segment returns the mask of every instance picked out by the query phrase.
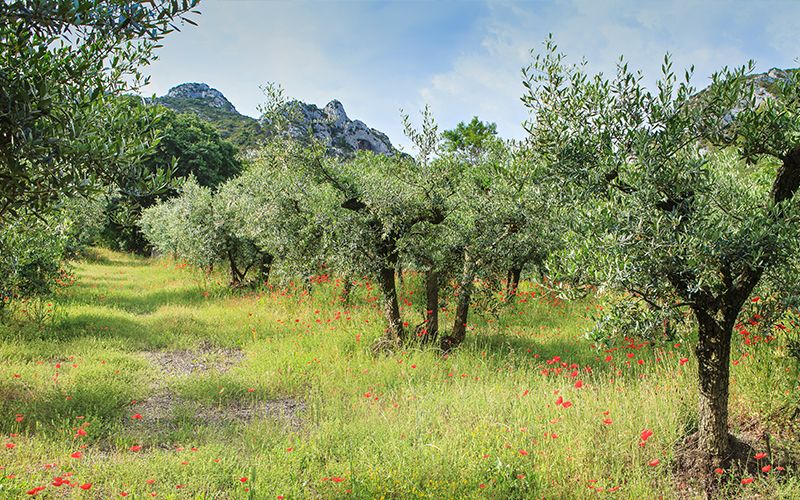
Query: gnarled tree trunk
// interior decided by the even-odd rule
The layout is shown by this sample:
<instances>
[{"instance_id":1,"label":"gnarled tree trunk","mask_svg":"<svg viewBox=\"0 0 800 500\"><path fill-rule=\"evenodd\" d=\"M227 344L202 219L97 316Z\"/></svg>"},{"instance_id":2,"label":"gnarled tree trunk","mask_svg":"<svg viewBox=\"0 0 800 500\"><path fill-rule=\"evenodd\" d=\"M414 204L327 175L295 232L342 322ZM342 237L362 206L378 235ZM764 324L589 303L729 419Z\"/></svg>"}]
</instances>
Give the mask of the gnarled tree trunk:
<instances>
[{"instance_id":1,"label":"gnarled tree trunk","mask_svg":"<svg viewBox=\"0 0 800 500\"><path fill-rule=\"evenodd\" d=\"M443 351L448 351L458 346L464 341L466 334L468 316L471 299L476 266L468 252L465 251L463 269L458 291L456 312L452 331L450 335L442 338L441 347Z\"/></svg>"},{"instance_id":2,"label":"gnarled tree trunk","mask_svg":"<svg viewBox=\"0 0 800 500\"><path fill-rule=\"evenodd\" d=\"M428 343L432 343L436 341L438 336L439 308L439 295L440 285L439 274L434 268L427 271L425 280L426 290L426 306L423 337L423 342Z\"/></svg>"},{"instance_id":3,"label":"gnarled tree trunk","mask_svg":"<svg viewBox=\"0 0 800 500\"><path fill-rule=\"evenodd\" d=\"M698 361L699 393L698 415L699 419L698 438L699 451L706 471L711 471L717 467L724 467L724 463L730 453L730 440L728 429L729 374L731 342L733 324L723 320L722 323L707 311L695 309L695 315L698 321L698 342L695 349Z\"/></svg>"},{"instance_id":4,"label":"gnarled tree trunk","mask_svg":"<svg viewBox=\"0 0 800 500\"><path fill-rule=\"evenodd\" d=\"M235 288L241 285L242 278L242 274L239 270L237 265L235 255L232 249L228 249L227 254L229 262L230 274L231 277L230 286Z\"/></svg>"},{"instance_id":5,"label":"gnarled tree trunk","mask_svg":"<svg viewBox=\"0 0 800 500\"><path fill-rule=\"evenodd\" d=\"M384 339L390 346L395 346L401 344L405 338L405 333L400 314L397 293L395 275L395 267L393 263L390 265L385 265L378 274L378 279L383 298L383 310L384 316L387 322L387 330Z\"/></svg>"}]
</instances>

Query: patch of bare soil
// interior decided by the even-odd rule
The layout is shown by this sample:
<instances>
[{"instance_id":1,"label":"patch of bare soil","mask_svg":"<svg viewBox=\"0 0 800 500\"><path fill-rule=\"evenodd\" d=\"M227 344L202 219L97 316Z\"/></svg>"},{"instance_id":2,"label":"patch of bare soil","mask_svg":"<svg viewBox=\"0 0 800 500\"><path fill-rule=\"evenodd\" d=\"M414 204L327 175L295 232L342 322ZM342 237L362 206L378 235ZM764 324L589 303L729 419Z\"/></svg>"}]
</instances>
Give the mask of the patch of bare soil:
<instances>
[{"instance_id":1,"label":"patch of bare soil","mask_svg":"<svg viewBox=\"0 0 800 500\"><path fill-rule=\"evenodd\" d=\"M150 351L142 353L143 357L155 365L164 373L170 375L186 375L214 370L220 373L224 373L243 359L244 355L240 349L234 349L218 347L208 342L204 342L196 350Z\"/></svg>"},{"instance_id":2,"label":"patch of bare soil","mask_svg":"<svg viewBox=\"0 0 800 500\"><path fill-rule=\"evenodd\" d=\"M302 423L301 416L306 404L301 400L293 398L286 398L262 401L242 401L219 405L205 405L184 400L171 389L163 378L156 380L152 388L152 395L143 401L139 401L131 407L131 414L126 417L127 428L143 431L160 433L178 429L180 419L190 418L193 422L209 425L220 425L228 423L243 422L259 419L275 419L281 421L289 428L299 429ZM167 376L184 377L210 372L224 373L243 360L244 354L241 350L220 347L204 341L196 350L148 351L140 354ZM178 414L179 407L184 410L183 415ZM142 418L133 418L137 413Z\"/></svg>"},{"instance_id":3,"label":"patch of bare soil","mask_svg":"<svg viewBox=\"0 0 800 500\"><path fill-rule=\"evenodd\" d=\"M222 406L198 408L197 418L211 424L234 422L244 422L256 419L270 418L280 420L288 426L296 430L300 428L302 424L300 416L306 408L305 401L293 398L277 399L250 403L244 402L237 402Z\"/></svg>"}]
</instances>

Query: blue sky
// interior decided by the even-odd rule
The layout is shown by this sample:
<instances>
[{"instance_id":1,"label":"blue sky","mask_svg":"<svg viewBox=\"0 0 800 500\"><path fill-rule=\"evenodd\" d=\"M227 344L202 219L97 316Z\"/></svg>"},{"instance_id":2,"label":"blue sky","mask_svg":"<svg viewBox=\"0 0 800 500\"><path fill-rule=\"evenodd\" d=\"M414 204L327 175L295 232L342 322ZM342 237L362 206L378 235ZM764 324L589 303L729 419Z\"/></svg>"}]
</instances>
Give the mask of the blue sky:
<instances>
[{"instance_id":1,"label":"blue sky","mask_svg":"<svg viewBox=\"0 0 800 500\"><path fill-rule=\"evenodd\" d=\"M400 108L414 116L427 103L443 129L475 116L497 123L500 136L520 139L527 114L519 99L522 94L521 68L531 62L530 49L538 49L549 32L574 63L585 57L591 70L612 73L619 56L624 55L632 67L643 69L646 81L655 81L665 52L672 53L676 70L695 64L695 85L703 86L712 72L726 65L735 66L754 58L760 71L775 67L797 67L800 54L800 0L638 0L532 0L524 2L484 1L354 1L202 0L196 27L189 26L166 39L158 60L150 68L151 82L144 93L162 95L172 86L185 82L204 82L221 91L244 115L257 116L256 106L264 100L258 86L271 81L283 86L289 96L322 106L333 99L341 100L349 116L387 133L394 144L406 145L400 120Z\"/></svg>"}]
</instances>

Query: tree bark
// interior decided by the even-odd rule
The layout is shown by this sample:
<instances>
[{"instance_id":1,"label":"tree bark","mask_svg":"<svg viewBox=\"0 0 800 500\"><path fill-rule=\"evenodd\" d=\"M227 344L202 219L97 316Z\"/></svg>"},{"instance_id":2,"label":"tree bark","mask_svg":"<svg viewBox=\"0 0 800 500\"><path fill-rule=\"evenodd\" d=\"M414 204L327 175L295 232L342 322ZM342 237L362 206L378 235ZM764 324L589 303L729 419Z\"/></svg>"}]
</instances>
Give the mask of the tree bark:
<instances>
[{"instance_id":1,"label":"tree bark","mask_svg":"<svg viewBox=\"0 0 800 500\"><path fill-rule=\"evenodd\" d=\"M378 274L379 285L381 289L383 297L383 312L388 325L385 338L391 345L400 345L405 340L405 334L399 310L395 276L395 267L392 262L388 265L384 265Z\"/></svg>"},{"instance_id":2,"label":"tree bark","mask_svg":"<svg viewBox=\"0 0 800 500\"><path fill-rule=\"evenodd\" d=\"M263 253L260 258L258 271L259 275L259 281L261 285L265 286L269 284L269 281L271 270L272 265L274 261L274 256L268 253Z\"/></svg>"},{"instance_id":3,"label":"tree bark","mask_svg":"<svg viewBox=\"0 0 800 500\"><path fill-rule=\"evenodd\" d=\"M699 396L698 414L699 418L698 439L699 449L706 471L710 471L717 467L723 467L730 453L730 440L728 430L729 368L733 321L723 319L722 324L709 311L695 308L694 312L698 321L698 343L696 347L696 355L698 360Z\"/></svg>"},{"instance_id":4,"label":"tree bark","mask_svg":"<svg viewBox=\"0 0 800 500\"><path fill-rule=\"evenodd\" d=\"M343 280L343 285L342 292L340 298L341 302L345 304L349 304L351 294L353 287L353 276L348 273Z\"/></svg>"},{"instance_id":5,"label":"tree bark","mask_svg":"<svg viewBox=\"0 0 800 500\"><path fill-rule=\"evenodd\" d=\"M241 284L241 275L236 264L235 257L233 251L229 249L227 252L229 262L231 279L230 286L235 288Z\"/></svg>"},{"instance_id":6,"label":"tree bark","mask_svg":"<svg viewBox=\"0 0 800 500\"><path fill-rule=\"evenodd\" d=\"M402 262L398 259L397 263L395 265L397 279L401 287L403 287L405 283L404 284L403 267Z\"/></svg>"},{"instance_id":7,"label":"tree bark","mask_svg":"<svg viewBox=\"0 0 800 500\"><path fill-rule=\"evenodd\" d=\"M464 340L466 336L467 323L475 272L475 265L468 253L464 252L464 263L462 275L459 285L457 301L457 306L451 335L443 338L441 343L441 347L444 351L448 351L460 345Z\"/></svg>"},{"instance_id":8,"label":"tree bark","mask_svg":"<svg viewBox=\"0 0 800 500\"><path fill-rule=\"evenodd\" d=\"M521 276L522 268L516 266L509 269L506 294L508 304L509 303L513 302L516 296Z\"/></svg>"},{"instance_id":9,"label":"tree bark","mask_svg":"<svg viewBox=\"0 0 800 500\"><path fill-rule=\"evenodd\" d=\"M432 343L436 341L438 336L439 330L438 324L439 320L438 311L439 313L439 294L440 286L439 273L433 269L429 269L426 274L426 306L423 337L423 342L428 343Z\"/></svg>"}]
</instances>

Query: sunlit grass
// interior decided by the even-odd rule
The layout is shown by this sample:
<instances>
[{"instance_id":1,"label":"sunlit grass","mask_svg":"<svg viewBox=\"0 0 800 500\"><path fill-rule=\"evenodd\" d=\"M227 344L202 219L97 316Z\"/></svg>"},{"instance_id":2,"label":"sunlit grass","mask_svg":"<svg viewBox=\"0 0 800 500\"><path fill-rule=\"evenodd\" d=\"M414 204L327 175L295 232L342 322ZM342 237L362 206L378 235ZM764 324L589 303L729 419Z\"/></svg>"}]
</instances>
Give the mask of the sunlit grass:
<instances>
[{"instance_id":1,"label":"sunlit grass","mask_svg":"<svg viewBox=\"0 0 800 500\"><path fill-rule=\"evenodd\" d=\"M96 258L76 264L77 283L57 293L53 323L39 326L14 322L0 328L0 431L6 436L0 446L0 496L22 495L37 485L92 497L131 495L234 497L404 497L578 498L610 491L625 497L677 496L679 486L670 474L674 444L695 426L695 361L686 345L623 344L612 352L598 351L583 336L593 304L588 300L569 303L523 294L497 318L476 313L466 345L445 357L432 350L412 348L389 355L374 356L369 348L384 328L370 288L362 281L350 306L336 302L339 290L335 281L316 285L310 297L300 289L232 293L226 290L223 278L210 278L168 260L154 261L98 250ZM776 432L785 421L785 409L798 406L798 375L795 361L778 349L780 337L774 344L735 348L733 374L733 424L753 423L774 433L773 445L792 446L792 434ZM148 351L195 350L207 345L242 350L243 358L224 372L213 369L188 375L166 374L145 358ZM730 495L798 496L800 484L792 472L765 474L744 487L737 476L730 486ZM240 406L275 401L296 401L294 420L273 413L256 419L213 419ZM134 403L166 392L174 399L167 426L155 421L165 415L142 414L141 421L132 418L143 407ZM406 320L419 323L418 280L409 276L403 292ZM50 485L56 476L78 485L92 483L90 490ZM643 429L654 433L641 447ZM445 310L442 326L449 326L450 315Z\"/></svg>"}]
</instances>

